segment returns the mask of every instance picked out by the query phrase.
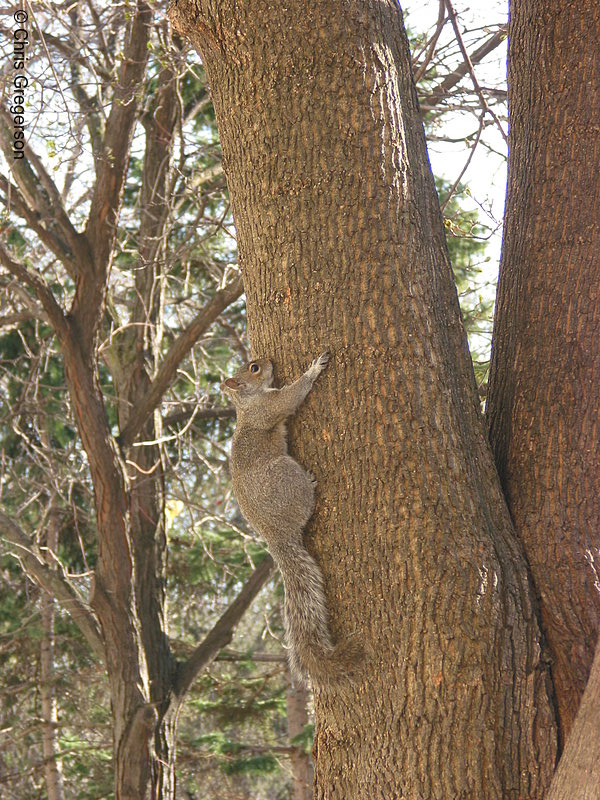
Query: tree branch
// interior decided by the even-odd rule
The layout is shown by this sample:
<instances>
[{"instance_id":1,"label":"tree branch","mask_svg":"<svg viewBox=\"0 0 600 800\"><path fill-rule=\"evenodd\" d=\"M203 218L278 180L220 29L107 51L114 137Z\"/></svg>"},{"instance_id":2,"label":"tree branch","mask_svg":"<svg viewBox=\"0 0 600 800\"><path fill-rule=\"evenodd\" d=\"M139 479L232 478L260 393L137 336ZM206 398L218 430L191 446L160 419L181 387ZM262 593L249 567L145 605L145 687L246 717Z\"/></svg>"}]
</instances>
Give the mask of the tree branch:
<instances>
[{"instance_id":1,"label":"tree branch","mask_svg":"<svg viewBox=\"0 0 600 800\"><path fill-rule=\"evenodd\" d=\"M481 105L482 109L492 117L505 141L508 141L507 136L498 117L488 104L475 74L472 61L466 49L457 21L457 16L452 4L451 0L445 0L446 6L459 48L463 57L467 71L471 78L472 83Z\"/></svg>"},{"instance_id":2,"label":"tree branch","mask_svg":"<svg viewBox=\"0 0 600 800\"><path fill-rule=\"evenodd\" d=\"M10 273L32 289L43 307L60 341L64 342L69 335L68 323L62 310L48 286L39 275L31 271L21 264L13 260L7 250L0 243L0 262Z\"/></svg>"},{"instance_id":3,"label":"tree branch","mask_svg":"<svg viewBox=\"0 0 600 800\"><path fill-rule=\"evenodd\" d=\"M25 203L33 214L38 216L46 225L44 229L54 242L53 250L64 264L71 277L75 278L89 267L89 256L84 238L74 227L64 207L60 193L41 161L28 144L24 147L24 158L17 160L11 159L12 153L10 147L12 136L11 119L5 106L0 106L0 144L8 162L12 164L11 170Z\"/></svg>"},{"instance_id":4,"label":"tree branch","mask_svg":"<svg viewBox=\"0 0 600 800\"><path fill-rule=\"evenodd\" d=\"M422 109L427 111L431 110L441 102L448 94L469 72L469 65L465 59L462 64L453 72L449 75L436 87L432 90L430 94L420 100L420 105ZM507 33L506 26L501 26L498 31L490 37L477 49L469 56L471 67L477 64L481 61L491 52L495 49L506 39Z\"/></svg>"},{"instance_id":5,"label":"tree branch","mask_svg":"<svg viewBox=\"0 0 600 800\"><path fill-rule=\"evenodd\" d=\"M186 662L181 664L174 684L174 695L179 705L198 674L212 662L220 651L231 642L235 628L249 607L273 573L275 569L275 564L271 556L267 555L264 561L257 567L240 593L219 619L202 643L198 645Z\"/></svg>"},{"instance_id":6,"label":"tree branch","mask_svg":"<svg viewBox=\"0 0 600 800\"><path fill-rule=\"evenodd\" d=\"M76 268L69 256L64 244L55 234L44 227L41 222L41 215L35 210L29 207L18 188L4 176L0 174L0 189L4 194L4 203L8 211L12 211L22 218L37 235L40 240L67 268L68 274L75 274Z\"/></svg>"},{"instance_id":7,"label":"tree branch","mask_svg":"<svg viewBox=\"0 0 600 800\"><path fill-rule=\"evenodd\" d=\"M243 662L249 660L258 663L287 664L287 659L284 653L278 654L257 652L253 653L248 653L230 650L220 652L214 660L228 662Z\"/></svg>"},{"instance_id":8,"label":"tree branch","mask_svg":"<svg viewBox=\"0 0 600 800\"><path fill-rule=\"evenodd\" d=\"M97 273L104 276L107 270L113 246L117 220L129 157L132 134L137 120L139 103L138 96L145 72L148 55L148 44L152 19L151 8L142 0L138 0L136 13L133 19L119 72L119 76L106 127L86 229L86 235L94 256L94 266Z\"/></svg>"},{"instance_id":9,"label":"tree branch","mask_svg":"<svg viewBox=\"0 0 600 800\"><path fill-rule=\"evenodd\" d=\"M574 797L580 800L593 800L597 796L600 783L600 737L598 737L598 722L600 718L600 640L596 645L596 650L587 684L572 728L568 736L565 748L560 759L557 770L551 784L548 800L567 800Z\"/></svg>"},{"instance_id":10,"label":"tree branch","mask_svg":"<svg viewBox=\"0 0 600 800\"><path fill-rule=\"evenodd\" d=\"M26 573L57 601L69 614L82 633L94 653L100 660L104 661L104 648L101 635L95 619L88 606L70 583L56 571L50 569L30 539L10 517L0 510L0 530L3 536L7 541L16 546L15 556L21 563Z\"/></svg>"},{"instance_id":11,"label":"tree branch","mask_svg":"<svg viewBox=\"0 0 600 800\"><path fill-rule=\"evenodd\" d=\"M124 448L132 444L143 426L149 415L159 404L165 392L170 385L182 360L198 340L223 311L227 307L242 294L243 290L242 278L238 277L225 287L217 292L184 332L173 343L148 391L138 406L133 409L128 422L119 438L120 445Z\"/></svg>"},{"instance_id":12,"label":"tree branch","mask_svg":"<svg viewBox=\"0 0 600 800\"><path fill-rule=\"evenodd\" d=\"M422 63L416 69L416 63L419 57L418 53L412 61L415 65L414 81L416 85L425 73L434 54L436 45L445 25L446 19L445 0L438 0L439 5L438 12L438 18L435 31L428 44L426 53Z\"/></svg>"},{"instance_id":13,"label":"tree branch","mask_svg":"<svg viewBox=\"0 0 600 800\"><path fill-rule=\"evenodd\" d=\"M220 408L197 408L196 404L186 404L182 409L166 416L163 420L163 426L168 427L187 421L193 415L195 420L231 419L236 416L235 408L231 406Z\"/></svg>"},{"instance_id":14,"label":"tree branch","mask_svg":"<svg viewBox=\"0 0 600 800\"><path fill-rule=\"evenodd\" d=\"M94 54L93 52L80 51L74 48L69 40L55 36L47 32L42 32L43 40L48 47L56 50L62 55L71 63L75 63L80 65L86 69L90 69L90 61ZM109 81L111 76L108 70L95 57L93 69L94 74L104 81ZM8 36L13 35L10 30L2 26L0 30Z\"/></svg>"},{"instance_id":15,"label":"tree branch","mask_svg":"<svg viewBox=\"0 0 600 800\"><path fill-rule=\"evenodd\" d=\"M105 300L108 274L116 237L118 220L133 133L138 117L139 101L147 63L152 12L145 0L138 0L137 7L131 23L122 61L102 144L102 151L96 160L96 179L84 236L89 247L92 264L92 274L79 281L71 311L72 323L78 335L80 345L85 358L89 358L100 322Z\"/></svg>"}]
</instances>

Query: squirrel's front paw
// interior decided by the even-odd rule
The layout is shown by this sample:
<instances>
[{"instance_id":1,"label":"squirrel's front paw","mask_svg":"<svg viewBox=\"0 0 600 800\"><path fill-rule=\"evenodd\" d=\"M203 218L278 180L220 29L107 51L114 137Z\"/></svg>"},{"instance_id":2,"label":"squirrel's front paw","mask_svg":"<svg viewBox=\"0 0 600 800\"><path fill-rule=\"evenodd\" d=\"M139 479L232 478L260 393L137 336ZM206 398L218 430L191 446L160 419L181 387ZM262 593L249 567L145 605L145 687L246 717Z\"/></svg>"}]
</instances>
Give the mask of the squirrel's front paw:
<instances>
[{"instance_id":1,"label":"squirrel's front paw","mask_svg":"<svg viewBox=\"0 0 600 800\"><path fill-rule=\"evenodd\" d=\"M326 367L330 359L330 354L327 352L323 352L318 358L314 359L310 366L309 370L317 375Z\"/></svg>"},{"instance_id":2,"label":"squirrel's front paw","mask_svg":"<svg viewBox=\"0 0 600 800\"><path fill-rule=\"evenodd\" d=\"M322 353L319 357L314 360L308 369L308 374L314 381L317 376L321 374L329 362L329 353Z\"/></svg>"}]
</instances>

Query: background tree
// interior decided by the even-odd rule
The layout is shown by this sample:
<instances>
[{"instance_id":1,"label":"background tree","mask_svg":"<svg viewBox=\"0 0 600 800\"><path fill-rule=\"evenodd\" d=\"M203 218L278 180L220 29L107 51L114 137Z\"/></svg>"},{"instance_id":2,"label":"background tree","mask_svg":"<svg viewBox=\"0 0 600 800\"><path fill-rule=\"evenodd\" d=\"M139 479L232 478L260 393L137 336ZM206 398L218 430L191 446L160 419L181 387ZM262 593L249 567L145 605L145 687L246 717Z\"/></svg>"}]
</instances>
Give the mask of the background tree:
<instances>
[{"instance_id":1,"label":"background tree","mask_svg":"<svg viewBox=\"0 0 600 800\"><path fill-rule=\"evenodd\" d=\"M129 13L117 5L100 12L91 5L72 6L67 16L58 9L47 15L43 42L60 56L52 66L50 84L43 78L47 63L42 46L30 51L33 104L46 98L59 69L70 70L70 79L44 108L39 126L20 161L11 161L12 174L0 180L8 213L2 250L8 333L2 345L12 364L3 377L6 392L4 450L11 457L3 477L4 505L2 531L31 575L62 602L82 631L94 656L107 664L112 711L117 796L140 798L150 791L172 797L174 786L173 738L178 707L196 675L227 642L240 615L272 572L269 559L248 544L228 591L243 597L228 613L200 650L181 651L179 668L167 639L165 600L167 511L178 507L166 503L165 465L202 453L202 438L185 446L172 434L172 447L154 410L170 386L169 410L198 409L212 364L214 382L225 352L205 346L202 368L189 356L191 348L223 310L242 294L231 247L227 247L228 211L203 77L189 75L180 50L149 5L141 3ZM11 159L12 120L4 109L2 139L7 161ZM48 507L53 502L52 523L59 525L59 547L47 545ZM80 732L66 729L59 752L66 766L68 736L77 740ZM195 236L185 236L181 221L197 221ZM48 130L55 112L70 128ZM259 566L242 591L253 557ZM92 774L86 789L95 797L99 788ZM195 476L189 472L182 483L189 494ZM38 530L44 549L27 533ZM44 563L48 558L62 568L53 570ZM186 148L195 147L193 167ZM50 151L43 158L36 151L40 146ZM90 170L94 181L79 181Z\"/></svg>"}]
</instances>

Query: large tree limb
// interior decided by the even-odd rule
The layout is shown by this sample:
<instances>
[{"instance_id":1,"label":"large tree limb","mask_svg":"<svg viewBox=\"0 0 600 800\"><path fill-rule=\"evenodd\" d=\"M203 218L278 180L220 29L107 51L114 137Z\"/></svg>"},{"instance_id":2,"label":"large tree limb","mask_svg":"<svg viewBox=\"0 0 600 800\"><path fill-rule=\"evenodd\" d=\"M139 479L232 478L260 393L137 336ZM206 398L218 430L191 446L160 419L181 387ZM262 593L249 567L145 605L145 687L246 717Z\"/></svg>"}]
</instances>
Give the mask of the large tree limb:
<instances>
[{"instance_id":1,"label":"large tree limb","mask_svg":"<svg viewBox=\"0 0 600 800\"><path fill-rule=\"evenodd\" d=\"M149 415L158 405L167 389L171 383L182 360L186 356L197 341L228 305L240 296L243 291L242 278L238 277L223 289L219 290L188 327L173 343L148 391L140 403L132 412L128 422L121 434L119 441L122 447L126 447L133 443Z\"/></svg>"},{"instance_id":2,"label":"large tree limb","mask_svg":"<svg viewBox=\"0 0 600 800\"><path fill-rule=\"evenodd\" d=\"M99 629L95 619L89 607L70 583L56 571L49 568L31 540L9 516L0 510L0 531L3 537L15 547L14 554L18 558L27 574L55 599L69 614L82 633L94 653L100 660L104 660L104 647Z\"/></svg>"},{"instance_id":3,"label":"large tree limb","mask_svg":"<svg viewBox=\"0 0 600 800\"><path fill-rule=\"evenodd\" d=\"M571 730L548 796L548 800L569 800L573 798L580 800L596 800L600 783L600 738L597 733L600 719L600 643L597 643L595 656L589 677L575 721Z\"/></svg>"},{"instance_id":4,"label":"large tree limb","mask_svg":"<svg viewBox=\"0 0 600 800\"><path fill-rule=\"evenodd\" d=\"M246 584L237 597L222 615L203 641L196 648L185 663L181 665L174 683L174 695L179 705L198 674L212 662L220 651L231 642L235 628L257 595L276 569L272 557L268 554L264 561L256 568Z\"/></svg>"},{"instance_id":5,"label":"large tree limb","mask_svg":"<svg viewBox=\"0 0 600 800\"><path fill-rule=\"evenodd\" d=\"M119 77L106 126L102 150L86 228L86 235L93 253L95 270L100 277L105 275L109 264L115 237L117 219L129 158L131 139L138 115L139 94L146 68L152 11L146 2L138 0L136 13L132 21L119 72Z\"/></svg>"},{"instance_id":6,"label":"large tree limb","mask_svg":"<svg viewBox=\"0 0 600 800\"><path fill-rule=\"evenodd\" d=\"M478 400L411 75L408 44L397 3L350 0L315 0L308 15L303 1L255 5L228 0L178 0L170 6L171 20L201 48L222 144L245 281L250 338L257 351L268 352L283 338L293 344L283 349L277 372L286 380L298 355L328 348L335 354L326 378L295 419L291 430L294 455L317 470L319 497L310 549L323 571L334 639L354 637L369 654L362 680L316 694L316 797L352 800L381 796L381 775L391 776L385 796L424 796L434 783L441 797L543 796L555 750L552 710L526 566L505 507L482 426ZM475 727L489 733L485 748L471 734ZM291 257L274 261L274 242ZM297 118L307 122L300 135L293 135ZM327 111L306 119L307 107ZM286 302L272 302L285 289ZM399 707L407 724L397 725Z\"/></svg>"}]
</instances>

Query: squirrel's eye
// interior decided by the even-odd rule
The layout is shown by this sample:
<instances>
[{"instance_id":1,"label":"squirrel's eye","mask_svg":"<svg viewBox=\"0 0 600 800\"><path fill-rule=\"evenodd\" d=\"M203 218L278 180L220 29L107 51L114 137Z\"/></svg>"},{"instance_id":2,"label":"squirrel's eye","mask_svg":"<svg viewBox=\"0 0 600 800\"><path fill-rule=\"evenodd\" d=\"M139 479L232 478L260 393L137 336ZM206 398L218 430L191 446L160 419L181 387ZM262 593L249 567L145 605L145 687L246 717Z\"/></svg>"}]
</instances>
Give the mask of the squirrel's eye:
<instances>
[{"instance_id":1,"label":"squirrel's eye","mask_svg":"<svg viewBox=\"0 0 600 800\"><path fill-rule=\"evenodd\" d=\"M260 370L260 368L258 364L254 363L252 363L249 368L250 373L255 374L257 374Z\"/></svg>"}]
</instances>

